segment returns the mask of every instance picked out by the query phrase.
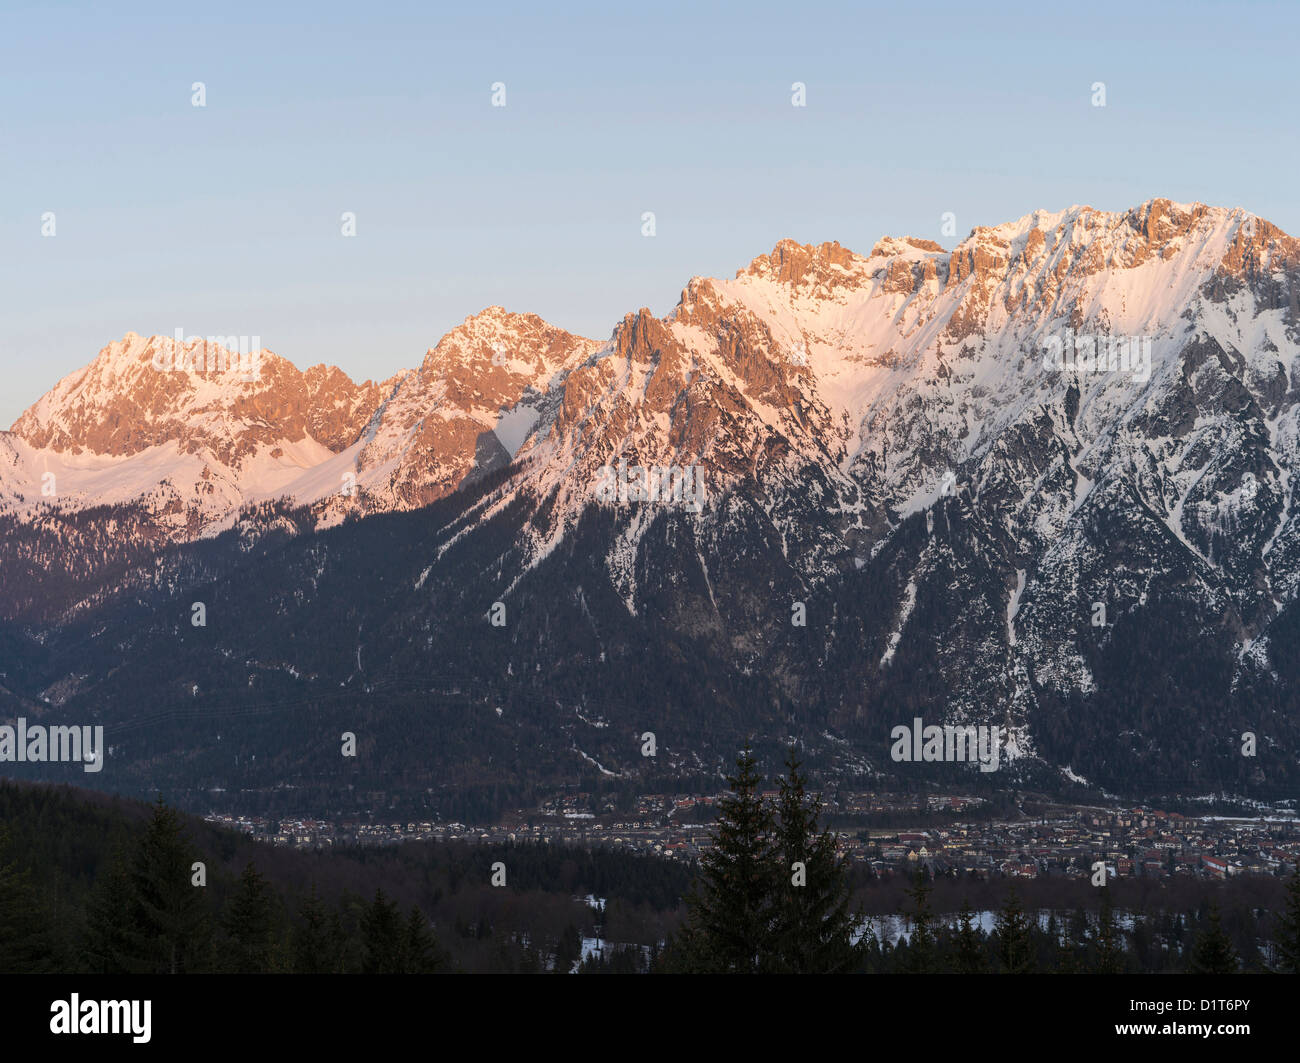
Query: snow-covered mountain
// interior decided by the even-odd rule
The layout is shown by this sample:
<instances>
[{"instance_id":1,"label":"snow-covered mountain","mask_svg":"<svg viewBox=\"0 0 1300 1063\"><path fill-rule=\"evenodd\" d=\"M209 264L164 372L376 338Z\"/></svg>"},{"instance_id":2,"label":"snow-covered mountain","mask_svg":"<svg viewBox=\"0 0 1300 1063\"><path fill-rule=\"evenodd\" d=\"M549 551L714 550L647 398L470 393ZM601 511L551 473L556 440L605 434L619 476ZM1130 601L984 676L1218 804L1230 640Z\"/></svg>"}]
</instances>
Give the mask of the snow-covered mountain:
<instances>
[{"instance_id":1,"label":"snow-covered mountain","mask_svg":"<svg viewBox=\"0 0 1300 1063\"><path fill-rule=\"evenodd\" d=\"M191 538L228 519L243 504L291 490L296 480L351 444L397 381L357 385L337 369L318 365L304 372L267 351L232 351L219 344L131 334L105 347L86 368L63 379L0 437L0 504L13 513L32 514L42 509L77 510L100 506L137 505L177 539Z\"/></svg>"},{"instance_id":2,"label":"snow-covered mountain","mask_svg":"<svg viewBox=\"0 0 1300 1063\"><path fill-rule=\"evenodd\" d=\"M62 380L0 437L0 507L19 514L133 504L177 542L229 528L242 508L280 497L318 508L322 526L332 523L359 497L370 508L413 508L446 494L473 472L506 463L534 422L535 391L575 358L599 346L544 324L540 319L491 307L451 332L427 354L420 369L377 383L356 384L338 369L321 365L302 371L268 351L233 351L217 343L130 334L104 348L88 367Z\"/></svg>"},{"instance_id":3,"label":"snow-covered mountain","mask_svg":"<svg viewBox=\"0 0 1300 1063\"><path fill-rule=\"evenodd\" d=\"M579 509L600 465L623 456L646 464L701 465L719 489L774 458L819 466L849 529L876 531L936 500L947 472L986 454L1006 429L1075 387L1083 422L1113 430L1090 440L1071 468L1094 472L1151 399L1178 386L1184 348L1210 342L1244 359L1250 383L1269 393L1271 428L1284 413L1296 333L1296 241L1246 212L1154 201L1121 215L1079 207L974 232L950 253L926 240L885 238L864 258L833 244L810 248L785 240L729 280L695 278L666 320L644 310L627 316L604 345L494 306L467 320L427 353L420 369L357 385L336 369L318 365L303 373L266 350L249 359L219 346L131 334L103 349L89 367L62 380L1 436L0 499L11 512L138 502L169 518L181 537L225 527L241 506L281 496L336 514L346 509L350 473L365 512L416 508L444 495L470 476L525 457L534 490L567 485ZM1044 369L1045 357L1077 336L1146 340L1150 360L1143 372ZM1190 482L1161 508L1198 521ZM196 357L198 369L158 370Z\"/></svg>"},{"instance_id":4,"label":"snow-covered mountain","mask_svg":"<svg viewBox=\"0 0 1300 1063\"><path fill-rule=\"evenodd\" d=\"M290 616L306 596L317 616L329 609L314 589L328 567L308 543L351 518L431 510L417 553L386 556L387 613L371 657L419 669L406 647L437 640L448 611L428 616L420 597L436 584L472 616L498 601L517 619L503 654L506 676L546 676L576 696L621 640L652 639L664 665L698 655L695 674L762 683L756 714L848 741L856 771L891 769L879 735L921 705L934 722L999 723L1010 736L1006 761L1041 778L1099 777L1111 786L1147 775L1170 788L1279 788L1300 776L1292 667L1300 545L1293 491L1300 426L1300 242L1248 212L1155 200L1121 214L1076 207L975 231L950 251L928 240L884 238L867 254L784 241L729 279L692 279L668 316L628 313L604 344L495 307L467 320L428 352L420 368L376 385L319 366L304 373L266 353L256 378L155 368L174 341L129 336L61 383L0 437L0 504L17 534L7 553L33 574L54 543L76 543L76 588L63 599L9 591L3 603L8 619L45 626L95 614L127 589L138 599L233 575L230 566L162 561L154 554L237 527L244 550L271 531L302 540L302 571L266 588L268 609ZM312 666L324 682L351 683L363 654L358 644ZM612 772L637 770L608 735L589 735L581 752ZM103 529L111 522L156 545L128 557ZM1240 758L1244 732L1258 733L1264 756ZM684 763L699 753L682 734L675 748ZM222 650L243 660L251 651L234 641Z\"/></svg>"}]
</instances>

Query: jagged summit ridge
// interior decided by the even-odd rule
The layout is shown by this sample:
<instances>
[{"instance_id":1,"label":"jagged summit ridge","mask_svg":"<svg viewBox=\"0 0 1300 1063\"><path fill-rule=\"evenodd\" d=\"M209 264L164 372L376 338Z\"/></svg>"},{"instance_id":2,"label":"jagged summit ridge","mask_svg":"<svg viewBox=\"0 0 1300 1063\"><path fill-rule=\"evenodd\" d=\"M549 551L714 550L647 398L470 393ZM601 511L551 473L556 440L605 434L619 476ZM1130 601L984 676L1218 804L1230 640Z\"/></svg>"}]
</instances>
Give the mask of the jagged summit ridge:
<instances>
[{"instance_id":1,"label":"jagged summit ridge","mask_svg":"<svg viewBox=\"0 0 1300 1063\"><path fill-rule=\"evenodd\" d=\"M1036 369L1043 340L1064 330L1150 335L1158 364L1188 333L1187 316L1203 305L1218 337L1239 313L1229 303L1243 299L1281 317L1260 322L1262 346L1295 338L1297 241L1245 211L1153 199L1126 212L1108 213L1078 205L1056 212L1037 210L1004 225L976 228L951 250L921 237L884 237L864 257L834 242L808 246L786 238L728 279L694 278L674 311L662 321L646 310L626 316L607 343L574 336L536 317L492 306L470 316L427 351L419 368L378 383L355 383L337 369L317 365L303 372L266 350L255 352L256 375L231 371L242 353L198 340L127 334L33 405L12 427L38 463L90 455L117 460L148 456L162 471L170 447L180 459L198 459L200 481L167 502L197 509L199 527L225 526L241 505L277 494L318 507L327 523L356 507L367 513L424 505L479 475L524 457L548 486L561 477L590 477L612 454L643 453L662 461L713 462L723 478L756 470L750 451L834 455L826 474L843 478L840 505L854 505L866 469L885 488L884 507L904 513L933 489L931 464L967 461L1023 409L1043 401L1057 383ZM913 396L946 393L951 424L926 426L942 452L917 461L899 435L916 429ZM1088 410L1116 412L1114 379L1081 380ZM31 499L33 477L13 472L0 497ZM96 504L92 484L84 494L59 496L65 507ZM197 371L159 372L155 366L195 360ZM188 463L152 483L188 477Z\"/></svg>"}]
</instances>

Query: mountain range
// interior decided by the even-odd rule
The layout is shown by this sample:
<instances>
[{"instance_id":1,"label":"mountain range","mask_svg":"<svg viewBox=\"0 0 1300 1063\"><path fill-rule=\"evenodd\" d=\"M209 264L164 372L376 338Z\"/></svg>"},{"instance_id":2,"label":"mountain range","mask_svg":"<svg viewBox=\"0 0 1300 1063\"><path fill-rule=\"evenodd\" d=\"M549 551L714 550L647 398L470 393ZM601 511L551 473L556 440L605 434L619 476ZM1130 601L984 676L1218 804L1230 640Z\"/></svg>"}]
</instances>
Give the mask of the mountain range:
<instances>
[{"instance_id":1,"label":"mountain range","mask_svg":"<svg viewBox=\"0 0 1300 1063\"><path fill-rule=\"evenodd\" d=\"M490 307L447 333L413 369L374 383L208 338L125 335L57 384L0 436L0 718L105 725L109 758L93 785L145 793L165 783L205 802L421 802L449 815L493 811L542 786L712 785L746 736L771 752L796 737L821 772L854 785L1030 786L1043 791L1290 801L1300 795L1300 529L1293 497L1300 426L1300 242L1248 211L1155 199L1120 214L1079 206L975 231L949 251L929 239L882 238L869 253L784 240L728 279L692 278L668 316L628 312L605 342L573 335L534 316ZM896 762L889 751L894 727L925 723L999 727L1005 744L995 780L968 764ZM339 755L341 733L356 735L357 756Z\"/></svg>"}]
</instances>

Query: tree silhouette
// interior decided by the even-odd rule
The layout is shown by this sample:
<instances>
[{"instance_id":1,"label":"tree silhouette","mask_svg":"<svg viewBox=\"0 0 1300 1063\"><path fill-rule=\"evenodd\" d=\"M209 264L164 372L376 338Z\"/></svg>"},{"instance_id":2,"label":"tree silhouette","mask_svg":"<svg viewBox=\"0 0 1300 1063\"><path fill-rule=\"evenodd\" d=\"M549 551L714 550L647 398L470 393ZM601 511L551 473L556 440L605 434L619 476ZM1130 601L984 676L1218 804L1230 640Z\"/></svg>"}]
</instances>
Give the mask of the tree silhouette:
<instances>
[{"instance_id":1,"label":"tree silhouette","mask_svg":"<svg viewBox=\"0 0 1300 1063\"><path fill-rule=\"evenodd\" d=\"M765 969L773 923L774 875L776 863L772 814L759 792L760 779L751 749L747 744L737 758L736 772L727 779L731 791L719 803L719 818L712 846L700 857L700 875L687 901L688 919L680 941L680 969L700 973L756 973Z\"/></svg>"},{"instance_id":2,"label":"tree silhouette","mask_svg":"<svg viewBox=\"0 0 1300 1063\"><path fill-rule=\"evenodd\" d=\"M1030 925L1014 885L1010 889L1003 907L998 915L995 932L1000 973L1013 974L1031 973L1035 967Z\"/></svg>"},{"instance_id":3,"label":"tree silhouette","mask_svg":"<svg viewBox=\"0 0 1300 1063\"><path fill-rule=\"evenodd\" d=\"M1217 903L1211 903L1207 919L1208 925L1199 933L1193 946L1188 968L1189 973L1204 974L1223 974L1238 973L1239 960L1230 940L1221 926L1219 909Z\"/></svg>"}]
</instances>

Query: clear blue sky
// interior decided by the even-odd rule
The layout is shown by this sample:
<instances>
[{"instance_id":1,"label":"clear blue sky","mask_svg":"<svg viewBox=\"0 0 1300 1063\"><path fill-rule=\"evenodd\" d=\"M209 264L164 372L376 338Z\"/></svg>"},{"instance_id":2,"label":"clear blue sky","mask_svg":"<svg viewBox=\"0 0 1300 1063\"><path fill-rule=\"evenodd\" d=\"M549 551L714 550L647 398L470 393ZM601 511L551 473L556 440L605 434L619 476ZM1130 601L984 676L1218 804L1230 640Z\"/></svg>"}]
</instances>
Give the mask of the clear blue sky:
<instances>
[{"instance_id":1,"label":"clear blue sky","mask_svg":"<svg viewBox=\"0 0 1300 1063\"><path fill-rule=\"evenodd\" d=\"M885 233L939 239L942 213L955 212L959 239L973 227L1079 203L1120 210L1156 195L1246 208L1300 234L1296 124L1298 3L880 4L624 4L392 3L0 3L0 309L0 425L124 332L250 335L301 366L328 361L363 379L414 366L445 330L492 303L535 313L579 333L604 339L624 312L645 305L666 314L691 275L728 275L782 238L839 242L864 253ZM340 236L342 212L356 212L357 237ZM641 237L641 212L656 212L657 236ZM791 107L792 82L807 84L807 107ZM205 82L207 107L191 107L192 82ZM505 82L507 107L491 107L491 84ZM1094 81L1106 82L1107 107L1091 106ZM41 237L41 215L55 212L57 236Z\"/></svg>"}]
</instances>

